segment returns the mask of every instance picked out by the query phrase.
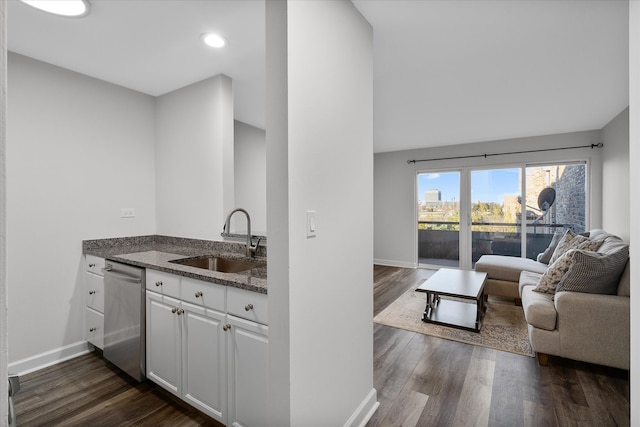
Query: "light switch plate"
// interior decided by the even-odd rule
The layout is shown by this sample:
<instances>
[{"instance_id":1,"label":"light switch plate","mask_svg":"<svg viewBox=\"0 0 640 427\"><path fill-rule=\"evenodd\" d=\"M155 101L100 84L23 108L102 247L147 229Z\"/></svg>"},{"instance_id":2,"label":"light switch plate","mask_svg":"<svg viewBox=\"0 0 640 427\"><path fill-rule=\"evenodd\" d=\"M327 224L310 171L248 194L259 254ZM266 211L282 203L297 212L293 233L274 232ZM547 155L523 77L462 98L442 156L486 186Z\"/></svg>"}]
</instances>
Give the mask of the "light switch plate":
<instances>
[{"instance_id":1,"label":"light switch plate","mask_svg":"<svg viewBox=\"0 0 640 427\"><path fill-rule=\"evenodd\" d=\"M307 238L316 237L317 228L317 224L316 211L310 210L306 212L307 216L307 220L306 233Z\"/></svg>"}]
</instances>

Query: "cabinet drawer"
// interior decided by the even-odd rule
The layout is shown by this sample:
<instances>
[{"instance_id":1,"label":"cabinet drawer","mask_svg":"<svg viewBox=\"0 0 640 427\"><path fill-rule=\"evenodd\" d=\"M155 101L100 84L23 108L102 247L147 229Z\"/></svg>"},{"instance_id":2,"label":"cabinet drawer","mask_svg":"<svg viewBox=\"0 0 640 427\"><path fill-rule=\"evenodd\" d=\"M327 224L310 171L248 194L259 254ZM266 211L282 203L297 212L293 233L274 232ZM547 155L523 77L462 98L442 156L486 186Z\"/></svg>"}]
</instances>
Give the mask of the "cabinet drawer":
<instances>
[{"instance_id":1,"label":"cabinet drawer","mask_svg":"<svg viewBox=\"0 0 640 427\"><path fill-rule=\"evenodd\" d=\"M154 270L146 269L146 289L165 295L180 298L180 276L178 276Z\"/></svg>"},{"instance_id":2,"label":"cabinet drawer","mask_svg":"<svg viewBox=\"0 0 640 427\"><path fill-rule=\"evenodd\" d=\"M85 293L85 304L95 310L101 313L104 313L104 277L88 272L85 275L84 285Z\"/></svg>"},{"instance_id":3,"label":"cabinet drawer","mask_svg":"<svg viewBox=\"0 0 640 427\"><path fill-rule=\"evenodd\" d=\"M91 255L86 254L85 257L85 270L92 273L102 276L103 274L102 270L105 266L105 259Z\"/></svg>"},{"instance_id":4,"label":"cabinet drawer","mask_svg":"<svg viewBox=\"0 0 640 427\"><path fill-rule=\"evenodd\" d=\"M87 341L91 343L98 348L103 349L104 345L104 315L92 309L85 306L85 322L86 330L85 332Z\"/></svg>"},{"instance_id":5,"label":"cabinet drawer","mask_svg":"<svg viewBox=\"0 0 640 427\"><path fill-rule=\"evenodd\" d=\"M232 315L257 322L263 324L268 324L268 308L267 295L232 287L227 287L227 312Z\"/></svg>"},{"instance_id":6,"label":"cabinet drawer","mask_svg":"<svg viewBox=\"0 0 640 427\"><path fill-rule=\"evenodd\" d=\"M225 311L225 306L226 286L220 285L214 283L183 277L181 287L181 300L221 311Z\"/></svg>"}]
</instances>

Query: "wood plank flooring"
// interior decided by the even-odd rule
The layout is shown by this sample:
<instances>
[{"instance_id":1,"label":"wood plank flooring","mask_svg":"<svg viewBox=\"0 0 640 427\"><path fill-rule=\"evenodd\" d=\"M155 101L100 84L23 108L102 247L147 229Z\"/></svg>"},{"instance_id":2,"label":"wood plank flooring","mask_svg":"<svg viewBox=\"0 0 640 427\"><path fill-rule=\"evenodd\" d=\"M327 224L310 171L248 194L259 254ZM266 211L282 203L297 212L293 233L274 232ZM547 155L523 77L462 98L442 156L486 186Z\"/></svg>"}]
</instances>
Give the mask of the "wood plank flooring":
<instances>
[{"instance_id":1,"label":"wood plank flooring","mask_svg":"<svg viewBox=\"0 0 640 427\"><path fill-rule=\"evenodd\" d=\"M366 426L506 426L630 426L629 377L626 371L554 357L550 357L548 367L542 367L532 358L451 341L375 324L374 329L374 386L378 391L379 408ZM431 271L374 266L374 316L408 289L416 287Z\"/></svg>"},{"instance_id":2,"label":"wood plank flooring","mask_svg":"<svg viewBox=\"0 0 640 427\"><path fill-rule=\"evenodd\" d=\"M374 323L374 386L378 392L379 409L366 426L506 426L630 426L629 385L628 372L551 357L547 367L540 367L534 358L459 343L380 325ZM21 377L22 390L14 397L19 426L132 426L137 425L170 426L220 426L220 424L182 403L149 382L137 384L97 354L92 353ZM432 272L426 270L374 266L374 316L409 288L414 288ZM315 426L325 427L321 419Z\"/></svg>"},{"instance_id":3,"label":"wood plank flooring","mask_svg":"<svg viewBox=\"0 0 640 427\"><path fill-rule=\"evenodd\" d=\"M21 377L21 390L14 398L18 427L33 426L161 426L166 425L186 427L197 426L207 426L220 427L221 424L182 403L165 391L149 382L137 383L121 371L94 352L35 372Z\"/></svg>"}]
</instances>

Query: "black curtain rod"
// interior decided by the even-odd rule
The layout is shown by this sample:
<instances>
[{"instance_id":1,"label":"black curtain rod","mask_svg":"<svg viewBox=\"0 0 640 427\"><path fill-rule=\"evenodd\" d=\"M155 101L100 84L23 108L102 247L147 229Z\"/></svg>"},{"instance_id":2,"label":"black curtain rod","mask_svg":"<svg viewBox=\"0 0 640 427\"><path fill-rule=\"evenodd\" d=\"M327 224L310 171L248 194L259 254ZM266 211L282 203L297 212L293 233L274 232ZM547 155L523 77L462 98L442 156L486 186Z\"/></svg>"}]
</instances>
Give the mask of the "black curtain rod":
<instances>
[{"instance_id":1,"label":"black curtain rod","mask_svg":"<svg viewBox=\"0 0 640 427\"><path fill-rule=\"evenodd\" d=\"M584 148L602 148L604 144L602 143L596 143L598 144L593 144L581 146L567 147L555 148L547 149L529 150L513 152L490 154L469 155L463 156L430 159L412 160L407 160L407 164L414 164L419 162L423 162L443 160L448 160L470 158L488 157L505 155L514 154L520 154L541 152L562 150Z\"/></svg>"}]
</instances>

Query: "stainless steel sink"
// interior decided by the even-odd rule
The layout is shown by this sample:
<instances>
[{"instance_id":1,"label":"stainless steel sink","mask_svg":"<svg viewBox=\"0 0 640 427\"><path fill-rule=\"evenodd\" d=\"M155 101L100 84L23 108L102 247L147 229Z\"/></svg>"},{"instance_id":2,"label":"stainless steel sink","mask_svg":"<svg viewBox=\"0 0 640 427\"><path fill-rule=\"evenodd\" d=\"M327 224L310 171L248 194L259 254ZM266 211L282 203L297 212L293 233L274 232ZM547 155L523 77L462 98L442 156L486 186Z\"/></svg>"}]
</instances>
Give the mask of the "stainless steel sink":
<instances>
[{"instance_id":1,"label":"stainless steel sink","mask_svg":"<svg viewBox=\"0 0 640 427\"><path fill-rule=\"evenodd\" d=\"M193 267L226 273L237 273L265 266L263 264L234 259L211 256L209 257L204 257L181 259L170 261L170 262Z\"/></svg>"}]
</instances>

